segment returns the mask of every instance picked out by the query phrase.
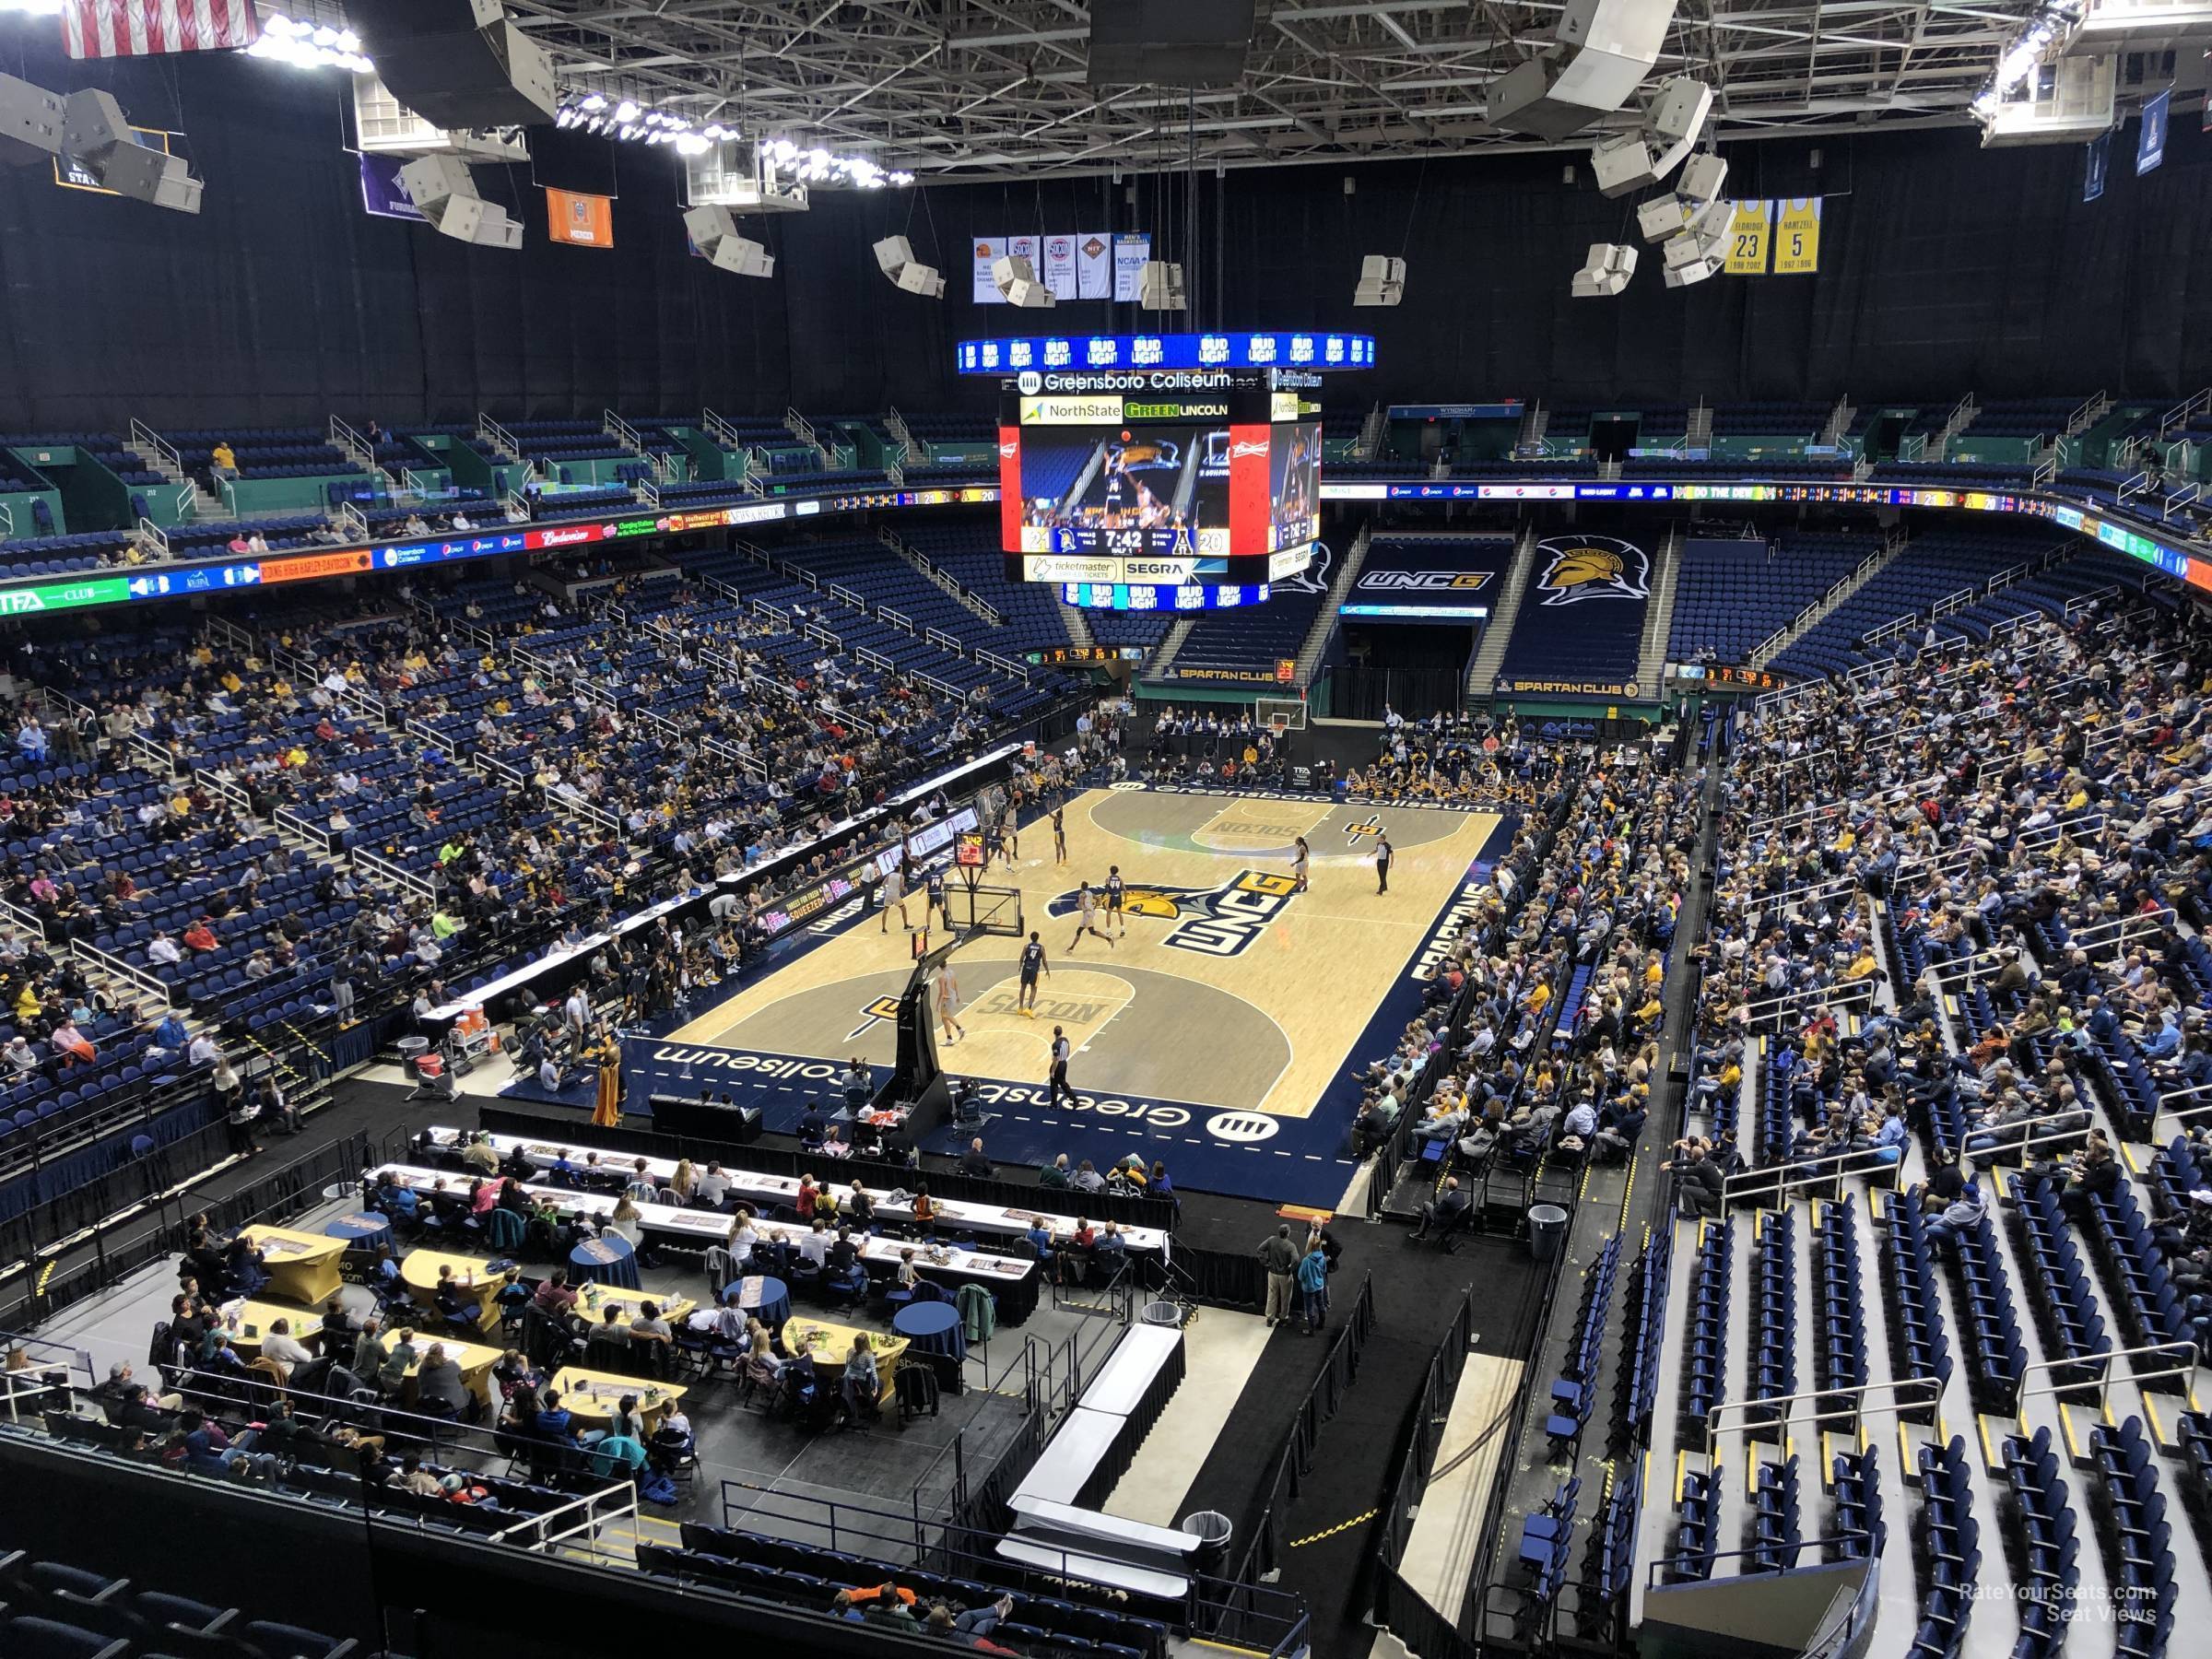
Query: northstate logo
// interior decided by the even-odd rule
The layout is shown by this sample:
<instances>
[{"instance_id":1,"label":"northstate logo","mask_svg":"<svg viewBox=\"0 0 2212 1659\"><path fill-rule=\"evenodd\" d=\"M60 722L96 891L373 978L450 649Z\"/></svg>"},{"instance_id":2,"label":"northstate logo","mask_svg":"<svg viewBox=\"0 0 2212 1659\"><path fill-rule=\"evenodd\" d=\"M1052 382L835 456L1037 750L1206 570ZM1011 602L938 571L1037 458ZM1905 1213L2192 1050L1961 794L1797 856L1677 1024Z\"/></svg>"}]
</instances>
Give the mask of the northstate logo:
<instances>
[{"instance_id":1,"label":"northstate logo","mask_svg":"<svg viewBox=\"0 0 2212 1659\"><path fill-rule=\"evenodd\" d=\"M1288 875L1247 869L1217 888L1193 888L1127 884L1124 891L1124 914L1174 923L1162 943L1176 948L1219 959L1241 954L1288 905L1295 895L1295 881ZM1074 889L1055 896L1047 908L1052 916L1069 916L1079 912L1078 894ZM1104 893L1094 889L1102 914L1105 903Z\"/></svg>"},{"instance_id":2,"label":"northstate logo","mask_svg":"<svg viewBox=\"0 0 2212 1659\"><path fill-rule=\"evenodd\" d=\"M1588 536L1547 539L1539 543L1537 550L1548 559L1537 585L1547 606L1561 606L1608 598L1642 600L1648 597L1649 556L1636 545L1612 537Z\"/></svg>"}]
</instances>

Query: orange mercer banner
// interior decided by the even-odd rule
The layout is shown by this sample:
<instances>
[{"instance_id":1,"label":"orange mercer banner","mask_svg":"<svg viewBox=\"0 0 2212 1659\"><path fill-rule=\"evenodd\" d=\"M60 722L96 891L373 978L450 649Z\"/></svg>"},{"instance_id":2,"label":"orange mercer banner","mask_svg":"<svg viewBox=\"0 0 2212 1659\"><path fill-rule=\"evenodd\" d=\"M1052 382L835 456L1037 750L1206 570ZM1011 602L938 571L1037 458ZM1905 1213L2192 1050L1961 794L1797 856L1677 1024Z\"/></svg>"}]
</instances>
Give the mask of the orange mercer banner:
<instances>
[{"instance_id":1,"label":"orange mercer banner","mask_svg":"<svg viewBox=\"0 0 2212 1659\"><path fill-rule=\"evenodd\" d=\"M611 218L611 198L547 187L549 235L555 242L568 245L610 249L614 246Z\"/></svg>"}]
</instances>

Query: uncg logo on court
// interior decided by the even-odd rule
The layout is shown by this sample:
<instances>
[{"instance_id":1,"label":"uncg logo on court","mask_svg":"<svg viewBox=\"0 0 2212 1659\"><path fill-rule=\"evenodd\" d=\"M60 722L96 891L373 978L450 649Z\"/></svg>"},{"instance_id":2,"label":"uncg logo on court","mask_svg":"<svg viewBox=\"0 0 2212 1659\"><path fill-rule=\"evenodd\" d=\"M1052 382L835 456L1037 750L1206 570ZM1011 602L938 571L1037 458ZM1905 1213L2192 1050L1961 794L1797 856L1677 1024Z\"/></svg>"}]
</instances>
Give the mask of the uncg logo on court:
<instances>
[{"instance_id":1,"label":"uncg logo on court","mask_svg":"<svg viewBox=\"0 0 2212 1659\"><path fill-rule=\"evenodd\" d=\"M1347 842L1357 848L1361 842L1380 836L1383 828L1379 815L1371 814L1366 818L1344 826Z\"/></svg>"},{"instance_id":2,"label":"uncg logo on court","mask_svg":"<svg viewBox=\"0 0 2212 1659\"><path fill-rule=\"evenodd\" d=\"M1172 947L1219 959L1241 954L1296 896L1293 877L1275 872L1245 870L1225 883L1207 888L1126 883L1124 894L1124 913L1175 923L1162 942ZM1078 913L1079 894L1072 889L1051 900L1047 912L1055 917ZM1095 890L1101 915L1105 905L1104 893Z\"/></svg>"}]
</instances>

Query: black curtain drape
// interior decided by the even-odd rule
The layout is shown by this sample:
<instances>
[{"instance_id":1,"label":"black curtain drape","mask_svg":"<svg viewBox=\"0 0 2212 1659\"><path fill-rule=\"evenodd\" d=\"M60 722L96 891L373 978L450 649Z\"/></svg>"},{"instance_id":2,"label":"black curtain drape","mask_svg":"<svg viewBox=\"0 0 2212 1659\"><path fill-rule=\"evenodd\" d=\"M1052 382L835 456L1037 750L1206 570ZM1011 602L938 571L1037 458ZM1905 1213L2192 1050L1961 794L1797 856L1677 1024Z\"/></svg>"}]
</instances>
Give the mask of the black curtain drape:
<instances>
[{"instance_id":1,"label":"black curtain drape","mask_svg":"<svg viewBox=\"0 0 2212 1659\"><path fill-rule=\"evenodd\" d=\"M971 302L971 244L982 235L1143 229L1186 267L1194 310L1171 327L1366 328L1379 338L1379 369L1331 385L1332 403L1516 396L1590 403L1852 397L1856 401L2096 393L2184 395L2212 380L2212 144L2186 116L2173 124L2162 169L2136 179L2126 126L2104 198L2083 204L2078 145L1983 151L1970 128L1725 145L1732 196L1823 196L1821 268L1816 276L1717 277L1687 291L1664 288L1655 260L1616 301L1571 300L1568 280L1592 241L1633 238L1632 205L1601 198L1575 153L1252 171L1166 182L1159 174L817 195L811 212L747 221L780 260L771 281L727 277L688 254L679 217L680 160L667 150L613 146L615 249L553 245L529 166L479 169L482 183L526 225L520 253L469 249L411 223L365 216L346 138L346 79L227 53L78 65L62 58L53 18L0 21L0 65L55 90L108 86L138 124L182 130L207 192L197 218L53 186L46 168L0 169L0 381L12 429L318 424L332 412L360 420L686 413L989 408L989 387L950 374L955 342L987 334L1127 331L1167 321L1098 300L1032 313ZM900 233L948 280L943 302L897 292L878 274L870 244ZM1404 253L1411 266L1405 305L1355 311L1350 293L1363 253Z\"/></svg>"}]
</instances>

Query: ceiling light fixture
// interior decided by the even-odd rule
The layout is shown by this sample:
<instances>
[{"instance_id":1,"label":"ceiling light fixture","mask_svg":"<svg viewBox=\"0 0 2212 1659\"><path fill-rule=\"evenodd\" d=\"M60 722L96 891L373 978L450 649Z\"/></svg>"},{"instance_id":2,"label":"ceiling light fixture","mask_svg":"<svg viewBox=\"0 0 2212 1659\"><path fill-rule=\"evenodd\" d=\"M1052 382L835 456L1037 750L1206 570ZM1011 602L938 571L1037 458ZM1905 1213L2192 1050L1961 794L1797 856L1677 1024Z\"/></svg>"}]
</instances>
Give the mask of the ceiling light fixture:
<instances>
[{"instance_id":1,"label":"ceiling light fixture","mask_svg":"<svg viewBox=\"0 0 2212 1659\"><path fill-rule=\"evenodd\" d=\"M1971 103L1972 113L1985 122L1994 117L2006 98L2028 79L2053 43L2063 38L2081 19L2082 8L2077 0L2045 0L2045 4L2024 26L2000 57L1986 86Z\"/></svg>"}]
</instances>

